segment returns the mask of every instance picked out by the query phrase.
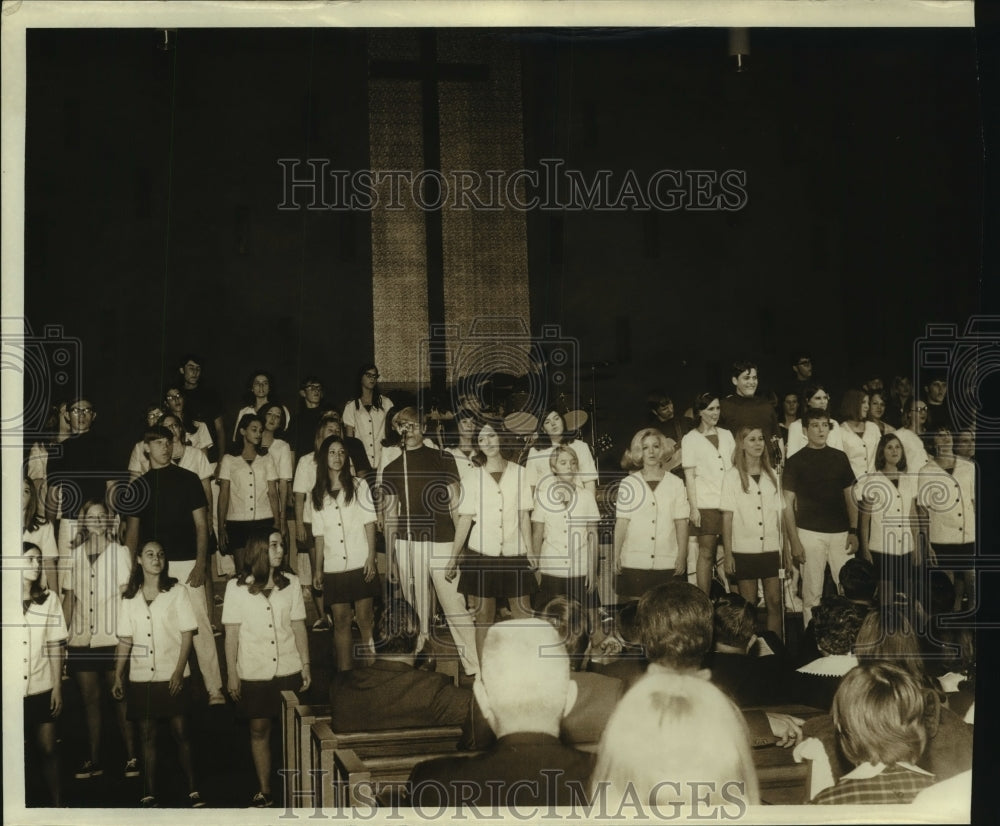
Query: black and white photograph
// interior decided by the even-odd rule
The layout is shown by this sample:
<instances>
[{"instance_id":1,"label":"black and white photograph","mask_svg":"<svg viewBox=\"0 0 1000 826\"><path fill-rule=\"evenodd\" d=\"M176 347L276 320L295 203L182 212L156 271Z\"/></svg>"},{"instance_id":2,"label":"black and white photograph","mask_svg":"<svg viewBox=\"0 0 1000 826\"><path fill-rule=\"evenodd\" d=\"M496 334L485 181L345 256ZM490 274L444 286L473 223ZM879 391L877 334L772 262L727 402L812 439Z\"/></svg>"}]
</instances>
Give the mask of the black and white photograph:
<instances>
[{"instance_id":1,"label":"black and white photograph","mask_svg":"<svg viewBox=\"0 0 1000 826\"><path fill-rule=\"evenodd\" d=\"M4 2L2 8L2 345L4 822L111 823L182 820L180 809L206 809L212 822L511 822L990 823L997 726L991 705L1000 562L995 552L1000 324L996 300L1000 14L970 0L933 4L888 0L694 2L500 0L481 2Z\"/></svg>"}]
</instances>

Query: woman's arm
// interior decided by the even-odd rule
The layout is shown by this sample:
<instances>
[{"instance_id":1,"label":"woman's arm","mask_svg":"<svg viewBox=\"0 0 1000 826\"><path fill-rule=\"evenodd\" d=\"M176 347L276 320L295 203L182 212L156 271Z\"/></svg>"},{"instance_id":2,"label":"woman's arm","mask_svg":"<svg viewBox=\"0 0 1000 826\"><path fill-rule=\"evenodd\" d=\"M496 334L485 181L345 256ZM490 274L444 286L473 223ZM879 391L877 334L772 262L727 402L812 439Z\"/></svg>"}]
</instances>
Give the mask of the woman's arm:
<instances>
[{"instance_id":1,"label":"woman's arm","mask_svg":"<svg viewBox=\"0 0 1000 826\"><path fill-rule=\"evenodd\" d=\"M541 522L532 522L532 550L531 555L533 563L537 565L540 559L545 535L545 524Z\"/></svg>"},{"instance_id":2,"label":"woman's arm","mask_svg":"<svg viewBox=\"0 0 1000 826\"><path fill-rule=\"evenodd\" d=\"M291 623L291 628L295 643L296 648L302 664L301 673L303 682L300 690L304 691L308 689L311 683L311 667L307 634L304 620L293 620ZM374 522L370 526L374 532Z\"/></svg>"},{"instance_id":3,"label":"woman's arm","mask_svg":"<svg viewBox=\"0 0 1000 826\"><path fill-rule=\"evenodd\" d=\"M700 512L698 508L696 486L697 470L693 467L685 467L684 470L686 486L686 491L690 507L690 520L696 527L700 527L701 521Z\"/></svg>"},{"instance_id":4,"label":"woman's arm","mask_svg":"<svg viewBox=\"0 0 1000 826\"><path fill-rule=\"evenodd\" d=\"M228 538L226 528L226 519L228 515L230 495L230 481L227 479L220 479L219 483L220 487L217 511L217 537L220 551L224 553L228 550Z\"/></svg>"},{"instance_id":5,"label":"woman's arm","mask_svg":"<svg viewBox=\"0 0 1000 826\"><path fill-rule=\"evenodd\" d=\"M239 647L240 624L225 624L225 652L227 671L228 690L233 700L238 702L240 698L240 681L237 666Z\"/></svg>"},{"instance_id":6,"label":"woman's arm","mask_svg":"<svg viewBox=\"0 0 1000 826\"><path fill-rule=\"evenodd\" d=\"M871 522L871 514L867 507L860 510L859 517L859 527L858 531L859 551L864 559L871 561L871 555L869 544L869 537Z\"/></svg>"},{"instance_id":7,"label":"woman's arm","mask_svg":"<svg viewBox=\"0 0 1000 826\"><path fill-rule=\"evenodd\" d=\"M62 695L62 672L65 655L65 640L53 642L47 643L45 655L49 663L52 683L50 706L50 712L53 717L59 717L63 706Z\"/></svg>"},{"instance_id":8,"label":"woman's arm","mask_svg":"<svg viewBox=\"0 0 1000 826\"><path fill-rule=\"evenodd\" d=\"M181 632L181 645L177 663L169 681L168 689L171 696L176 696L180 691L183 685L184 669L189 657L193 641L194 630Z\"/></svg>"},{"instance_id":9,"label":"woman's arm","mask_svg":"<svg viewBox=\"0 0 1000 826\"><path fill-rule=\"evenodd\" d=\"M121 700L124 696L123 680L125 667L128 661L133 642L132 637L119 637L119 640L116 651L114 680L112 690L112 694L116 699ZM61 681L61 674L59 678Z\"/></svg>"},{"instance_id":10,"label":"woman's arm","mask_svg":"<svg viewBox=\"0 0 1000 826\"><path fill-rule=\"evenodd\" d=\"M593 591L597 584L598 567L599 563L598 526L598 522L588 522L586 528L585 538L586 568L587 571L586 588L588 592Z\"/></svg>"},{"instance_id":11,"label":"woman's arm","mask_svg":"<svg viewBox=\"0 0 1000 826\"><path fill-rule=\"evenodd\" d=\"M323 535L314 536L314 553L315 559L312 560L313 566L313 587L318 590L322 589L323 585L324 559L325 542Z\"/></svg>"},{"instance_id":12,"label":"woman's arm","mask_svg":"<svg viewBox=\"0 0 1000 826\"><path fill-rule=\"evenodd\" d=\"M520 510L518 518L519 524L520 539L525 549L525 553L532 567L537 567L537 560L532 560L532 546L531 541L532 535L530 517L530 510Z\"/></svg>"},{"instance_id":13,"label":"woman's arm","mask_svg":"<svg viewBox=\"0 0 1000 826\"><path fill-rule=\"evenodd\" d=\"M377 572L376 563L376 524L374 521L365 524L365 532L368 549L368 553L364 567L364 577L366 582L371 582L374 578Z\"/></svg>"},{"instance_id":14,"label":"woman's arm","mask_svg":"<svg viewBox=\"0 0 1000 826\"><path fill-rule=\"evenodd\" d=\"M731 575L735 574L735 560L732 541L734 512L727 510L722 510L722 534L724 553L724 561L726 573Z\"/></svg>"},{"instance_id":15,"label":"woman's arm","mask_svg":"<svg viewBox=\"0 0 1000 826\"><path fill-rule=\"evenodd\" d=\"M678 546L678 551L677 560L675 564L675 575L680 576L685 576L687 571L688 542L689 528L688 520L684 519L677 519L675 522L675 529Z\"/></svg>"},{"instance_id":16,"label":"woman's arm","mask_svg":"<svg viewBox=\"0 0 1000 826\"><path fill-rule=\"evenodd\" d=\"M267 482L267 495L274 519L274 525L280 532L284 524L284 514L279 508L279 502L277 484L277 480L271 480Z\"/></svg>"},{"instance_id":17,"label":"woman's arm","mask_svg":"<svg viewBox=\"0 0 1000 826\"><path fill-rule=\"evenodd\" d=\"M615 573L619 575L622 571L622 550L629 528L630 519L622 517L617 517L615 525L613 553L614 557L613 563Z\"/></svg>"}]
</instances>

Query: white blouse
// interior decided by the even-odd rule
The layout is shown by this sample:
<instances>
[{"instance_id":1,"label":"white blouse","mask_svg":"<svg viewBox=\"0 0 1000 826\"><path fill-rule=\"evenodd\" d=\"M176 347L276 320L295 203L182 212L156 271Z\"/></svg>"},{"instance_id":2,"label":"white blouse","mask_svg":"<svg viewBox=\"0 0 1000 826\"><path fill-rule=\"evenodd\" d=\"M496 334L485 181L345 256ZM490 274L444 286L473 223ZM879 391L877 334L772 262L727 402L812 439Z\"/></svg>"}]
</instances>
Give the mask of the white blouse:
<instances>
[{"instance_id":1,"label":"white blouse","mask_svg":"<svg viewBox=\"0 0 1000 826\"><path fill-rule=\"evenodd\" d=\"M271 455L256 456L250 464L241 456L227 454L222 457L219 467L219 479L230 481L229 511L223 518L233 521L254 521L274 518L268 494L268 483L277 480L277 473Z\"/></svg>"},{"instance_id":2,"label":"white blouse","mask_svg":"<svg viewBox=\"0 0 1000 826\"><path fill-rule=\"evenodd\" d=\"M292 480L294 475L293 471L291 447L288 442L277 437L268 448L267 456L271 458L274 463L278 480Z\"/></svg>"},{"instance_id":3,"label":"white blouse","mask_svg":"<svg viewBox=\"0 0 1000 826\"><path fill-rule=\"evenodd\" d=\"M159 593L148 606L141 589L134 597L122 600L117 619L117 634L119 638L129 638L132 642L129 666L129 679L133 682L160 682L169 681L177 666L181 650L182 634L187 631L196 631L198 626L187 589L178 582L170 590ZM189 664L185 661L183 677L191 676Z\"/></svg>"},{"instance_id":4,"label":"white blouse","mask_svg":"<svg viewBox=\"0 0 1000 826\"><path fill-rule=\"evenodd\" d=\"M345 503L344 492L339 490L336 499L326 494L323 501L323 507L312 514L312 530L315 537L324 539L323 573L340 573L362 568L367 560L369 551L366 529L366 525L376 522L375 508L369 485L361 480L354 479L355 495L349 504Z\"/></svg>"},{"instance_id":5,"label":"white blouse","mask_svg":"<svg viewBox=\"0 0 1000 826\"><path fill-rule=\"evenodd\" d=\"M317 469L315 451L300 458L297 463L292 485L292 494L305 494L305 500L303 512L303 523L311 523L313 516L312 498L311 494L316 481L316 475Z\"/></svg>"},{"instance_id":6,"label":"white blouse","mask_svg":"<svg viewBox=\"0 0 1000 826\"><path fill-rule=\"evenodd\" d=\"M458 511L459 515L471 516L476 520L469 535L469 546L471 550L486 556L524 556L527 552L520 529L520 515L522 511L530 511L532 506L531 492L524 468L513 462L508 461L498 484L484 467L479 467L462 482L462 492Z\"/></svg>"},{"instance_id":7,"label":"white blouse","mask_svg":"<svg viewBox=\"0 0 1000 826\"><path fill-rule=\"evenodd\" d=\"M628 520L627 533L621 549L621 567L643 570L659 570L674 569L679 551L676 530L676 521L689 519L690 509L684 484L675 476L667 472L654 491L638 470L625 477L619 485L616 507L616 518Z\"/></svg>"},{"instance_id":8,"label":"white blouse","mask_svg":"<svg viewBox=\"0 0 1000 826\"><path fill-rule=\"evenodd\" d=\"M585 488L555 481L554 476L542 480L535 492L535 505L531 518L532 522L544 525L544 529L539 568L543 574L561 577L579 577L587 575L591 569L587 537L588 527L600 521L600 513L593 493ZM569 501L565 502L560 498L569 493Z\"/></svg>"},{"instance_id":9,"label":"white blouse","mask_svg":"<svg viewBox=\"0 0 1000 826\"><path fill-rule=\"evenodd\" d=\"M682 440L683 469L695 469L695 491L699 509L719 509L722 483L725 473L732 465L732 459L735 449L735 439L729 430L718 427L717 432L719 445L717 449L707 437L696 429L689 431Z\"/></svg>"},{"instance_id":10,"label":"white blouse","mask_svg":"<svg viewBox=\"0 0 1000 826\"><path fill-rule=\"evenodd\" d=\"M975 464L957 457L953 474L949 474L934 461L929 461L919 472L918 504L928 511L930 540L931 544L967 544L975 541L975 499L976 493Z\"/></svg>"},{"instance_id":11,"label":"white blouse","mask_svg":"<svg viewBox=\"0 0 1000 826\"><path fill-rule=\"evenodd\" d=\"M132 570L133 560L131 552L126 546L110 541L102 553L91 563L86 552L86 544L78 546L73 552L71 566L66 570L67 576L65 582L61 582L62 590L73 591L74 605L68 643L71 647L99 647L117 645L117 615L121 600L121 594L128 582Z\"/></svg>"},{"instance_id":12,"label":"white blouse","mask_svg":"<svg viewBox=\"0 0 1000 826\"><path fill-rule=\"evenodd\" d=\"M306 616L300 581L294 574L284 573L290 583L283 589L273 588L269 598L262 593L251 594L247 585L239 585L235 579L228 581L223 607L222 622L227 628L227 633L237 633L239 640L237 659L237 675L243 680L268 680L302 671L302 662L295 644L292 622L305 620Z\"/></svg>"},{"instance_id":13,"label":"white blouse","mask_svg":"<svg viewBox=\"0 0 1000 826\"><path fill-rule=\"evenodd\" d=\"M57 646L67 640L67 631L61 606L55 593L50 591L42 604L31 603L24 615L24 623L20 629L20 644L17 650L23 661L24 697L42 693L53 688L55 680L61 679L61 674L54 673L54 659L50 655L53 646Z\"/></svg>"},{"instance_id":14,"label":"white blouse","mask_svg":"<svg viewBox=\"0 0 1000 826\"><path fill-rule=\"evenodd\" d=\"M342 416L343 426L354 428L354 437L359 439L363 443L372 467L376 469L380 468L381 442L385 435L385 421L387 413L392 407L392 403L389 397L381 395L381 407L372 406L368 409L357 399L353 399L346 404Z\"/></svg>"},{"instance_id":15,"label":"white blouse","mask_svg":"<svg viewBox=\"0 0 1000 826\"><path fill-rule=\"evenodd\" d=\"M859 479L866 474L875 471L875 455L877 446L881 436L878 426L871 422L866 421L863 436L859 436L846 422L841 425L842 439L842 448L847 456L855 475Z\"/></svg>"},{"instance_id":16,"label":"white blouse","mask_svg":"<svg viewBox=\"0 0 1000 826\"><path fill-rule=\"evenodd\" d=\"M723 481L721 497L721 510L733 512L732 535L732 552L737 553L762 553L782 550L779 527L783 505L776 485L766 473L761 473L759 483L749 476L748 481L748 491L744 492L739 470L732 466L726 473Z\"/></svg>"},{"instance_id":17,"label":"white blouse","mask_svg":"<svg viewBox=\"0 0 1000 826\"><path fill-rule=\"evenodd\" d=\"M914 505L918 490L918 476L908 473L900 473L898 477L898 488L882 471L875 471L861 476L855 487L855 496L859 503L860 512L870 515L870 524L867 546L871 551L891 555L903 555L915 551L914 539L915 516Z\"/></svg>"}]
</instances>

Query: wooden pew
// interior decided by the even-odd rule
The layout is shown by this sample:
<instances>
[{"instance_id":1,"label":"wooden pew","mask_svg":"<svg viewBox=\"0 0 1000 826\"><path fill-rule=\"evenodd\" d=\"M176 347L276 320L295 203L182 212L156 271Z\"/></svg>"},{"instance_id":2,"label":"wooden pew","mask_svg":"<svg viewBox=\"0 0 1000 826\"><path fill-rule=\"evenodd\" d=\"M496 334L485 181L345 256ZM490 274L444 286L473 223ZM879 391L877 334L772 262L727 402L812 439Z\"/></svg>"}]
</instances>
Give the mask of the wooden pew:
<instances>
[{"instance_id":1,"label":"wooden pew","mask_svg":"<svg viewBox=\"0 0 1000 826\"><path fill-rule=\"evenodd\" d=\"M796 763L793 757L793 747L785 748L773 745L752 749L752 756L757 773L762 803L773 805L787 805L802 804L808 802L810 762ZM755 710L781 712L805 719L823 714L822 710L800 705L785 705L762 708Z\"/></svg>"},{"instance_id":2,"label":"wooden pew","mask_svg":"<svg viewBox=\"0 0 1000 826\"><path fill-rule=\"evenodd\" d=\"M338 733L333 731L328 722L318 721L311 725L311 756L307 768L319 770L322 781L316 801L324 807L346 806L350 794L346 779L353 770L356 782L371 780L373 776L384 781L408 779L412 766L423 760L455 753L462 731L459 726L445 726ZM338 775L337 753L340 753L341 769ZM360 768L362 760L366 768ZM367 771L369 775L358 774Z\"/></svg>"}]
</instances>

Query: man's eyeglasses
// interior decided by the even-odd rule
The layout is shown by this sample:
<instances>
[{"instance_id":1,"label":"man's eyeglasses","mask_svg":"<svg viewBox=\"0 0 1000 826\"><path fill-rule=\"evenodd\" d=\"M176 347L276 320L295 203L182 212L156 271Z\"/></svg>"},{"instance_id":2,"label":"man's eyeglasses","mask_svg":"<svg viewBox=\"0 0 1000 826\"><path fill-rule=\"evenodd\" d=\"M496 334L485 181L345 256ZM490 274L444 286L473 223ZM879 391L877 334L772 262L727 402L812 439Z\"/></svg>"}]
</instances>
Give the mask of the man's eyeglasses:
<instances>
[{"instance_id":1,"label":"man's eyeglasses","mask_svg":"<svg viewBox=\"0 0 1000 826\"><path fill-rule=\"evenodd\" d=\"M175 393L166 396L165 399L168 401L175 401L180 400L184 397L182 395Z\"/></svg>"},{"instance_id":2,"label":"man's eyeglasses","mask_svg":"<svg viewBox=\"0 0 1000 826\"><path fill-rule=\"evenodd\" d=\"M374 371L369 371L364 373L364 377L372 379L378 380L380 377L379 373Z\"/></svg>"},{"instance_id":3,"label":"man's eyeglasses","mask_svg":"<svg viewBox=\"0 0 1000 826\"><path fill-rule=\"evenodd\" d=\"M91 407L72 407L69 412L79 415L91 415L94 413L94 409Z\"/></svg>"},{"instance_id":4,"label":"man's eyeglasses","mask_svg":"<svg viewBox=\"0 0 1000 826\"><path fill-rule=\"evenodd\" d=\"M305 384L304 388L305 390L314 391L322 391L322 385L315 383Z\"/></svg>"},{"instance_id":5,"label":"man's eyeglasses","mask_svg":"<svg viewBox=\"0 0 1000 826\"><path fill-rule=\"evenodd\" d=\"M811 366L812 362L811 363L811 359L801 359L797 362L798 366Z\"/></svg>"}]
</instances>

